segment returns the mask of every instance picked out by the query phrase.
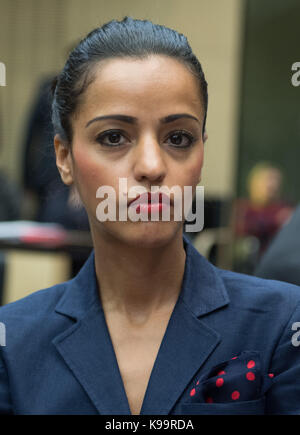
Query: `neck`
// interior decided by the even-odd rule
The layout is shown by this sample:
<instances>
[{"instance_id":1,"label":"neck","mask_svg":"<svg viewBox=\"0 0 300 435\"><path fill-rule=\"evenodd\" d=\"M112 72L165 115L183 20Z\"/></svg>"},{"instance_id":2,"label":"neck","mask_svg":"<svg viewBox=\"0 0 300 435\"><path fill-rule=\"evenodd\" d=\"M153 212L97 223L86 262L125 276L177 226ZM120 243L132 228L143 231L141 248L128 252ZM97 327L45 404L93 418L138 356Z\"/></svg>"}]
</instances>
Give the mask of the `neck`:
<instances>
[{"instance_id":1,"label":"neck","mask_svg":"<svg viewBox=\"0 0 300 435\"><path fill-rule=\"evenodd\" d=\"M163 246L153 248L136 246L132 246L111 236L104 235L92 231L95 254L95 265L101 301L104 311L117 313L133 319L140 318L144 320L173 309L179 295L181 288L185 265L186 254L184 249L181 229L168 243Z\"/></svg>"}]
</instances>

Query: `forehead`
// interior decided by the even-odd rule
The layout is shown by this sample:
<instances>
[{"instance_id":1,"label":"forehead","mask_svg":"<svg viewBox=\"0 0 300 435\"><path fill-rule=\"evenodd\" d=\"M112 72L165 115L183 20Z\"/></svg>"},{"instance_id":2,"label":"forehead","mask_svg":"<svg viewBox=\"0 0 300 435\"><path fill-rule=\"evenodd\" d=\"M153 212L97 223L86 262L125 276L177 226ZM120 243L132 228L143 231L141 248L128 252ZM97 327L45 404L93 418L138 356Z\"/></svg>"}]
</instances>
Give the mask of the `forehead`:
<instances>
[{"instance_id":1,"label":"forehead","mask_svg":"<svg viewBox=\"0 0 300 435\"><path fill-rule=\"evenodd\" d=\"M121 109L127 110L138 109L140 114L151 111L157 113L157 117L165 112L170 112L188 110L199 116L204 113L199 87L198 79L191 73L187 67L175 59L165 56L155 55L144 59L121 58L115 59L107 59L96 64L93 70L94 79L85 91L80 108L80 114L84 113L89 116L100 110Z\"/></svg>"}]
</instances>

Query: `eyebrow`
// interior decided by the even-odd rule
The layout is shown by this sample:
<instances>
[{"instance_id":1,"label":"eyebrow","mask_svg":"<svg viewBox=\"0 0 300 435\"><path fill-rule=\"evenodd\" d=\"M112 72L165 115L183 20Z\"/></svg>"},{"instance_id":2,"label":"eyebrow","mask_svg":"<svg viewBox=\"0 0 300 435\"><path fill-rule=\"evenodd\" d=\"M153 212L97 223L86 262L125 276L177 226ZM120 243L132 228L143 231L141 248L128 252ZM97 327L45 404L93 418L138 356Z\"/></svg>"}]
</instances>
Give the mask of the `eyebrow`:
<instances>
[{"instance_id":1,"label":"eyebrow","mask_svg":"<svg viewBox=\"0 0 300 435\"><path fill-rule=\"evenodd\" d=\"M99 116L91 120L86 124L86 128L92 123L101 120L112 119L121 121L126 122L132 124L137 124L138 120L138 118L126 115L118 114L115 114L111 115ZM173 114L166 117L161 118L159 121L164 124L169 123L181 118L187 118L192 119L196 121L200 124L200 122L197 118L192 115L185 113L181 113L177 114Z\"/></svg>"}]
</instances>

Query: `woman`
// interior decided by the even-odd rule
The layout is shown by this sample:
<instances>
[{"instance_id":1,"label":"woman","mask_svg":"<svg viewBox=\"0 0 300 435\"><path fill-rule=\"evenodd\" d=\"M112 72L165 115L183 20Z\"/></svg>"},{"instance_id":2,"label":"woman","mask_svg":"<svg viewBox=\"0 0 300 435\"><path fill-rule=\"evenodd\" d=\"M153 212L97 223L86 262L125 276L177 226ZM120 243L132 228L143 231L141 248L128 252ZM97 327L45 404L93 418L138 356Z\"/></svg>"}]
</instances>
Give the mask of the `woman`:
<instances>
[{"instance_id":1,"label":"woman","mask_svg":"<svg viewBox=\"0 0 300 435\"><path fill-rule=\"evenodd\" d=\"M90 33L72 52L54 87L53 109L54 139L57 165L63 182L76 188L88 214L94 246L94 251L75 279L35 293L0 309L0 319L6 330L6 345L1 347L0 384L0 408L2 413L31 414L231 414L296 413L300 408L300 386L295 382L300 373L300 355L292 326L300 319L298 287L278 282L271 282L217 269L202 257L183 234L183 220L175 220L175 196L169 195L170 220L140 220L102 219L97 210L102 201L97 197L98 187L109 186L116 192L117 207L126 191L119 191L119 178L127 179L128 187L142 187L149 193L155 187L190 186L194 193L200 180L203 161L207 104L207 85L200 65L184 36L166 27L126 17L121 22L112 21ZM161 196L148 207L148 196L125 197L126 210L132 210L132 199L139 199L139 213L165 209Z\"/></svg>"}]
</instances>

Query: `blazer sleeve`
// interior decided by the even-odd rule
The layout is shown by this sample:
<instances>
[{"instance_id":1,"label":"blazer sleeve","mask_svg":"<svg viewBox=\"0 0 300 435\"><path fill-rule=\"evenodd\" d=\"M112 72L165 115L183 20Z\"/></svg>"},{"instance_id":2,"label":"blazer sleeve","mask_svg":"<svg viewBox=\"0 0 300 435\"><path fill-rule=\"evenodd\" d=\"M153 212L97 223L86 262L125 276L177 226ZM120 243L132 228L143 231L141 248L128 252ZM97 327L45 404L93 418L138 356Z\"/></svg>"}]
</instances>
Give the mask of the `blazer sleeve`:
<instances>
[{"instance_id":1,"label":"blazer sleeve","mask_svg":"<svg viewBox=\"0 0 300 435\"><path fill-rule=\"evenodd\" d=\"M300 329L300 303L298 303L292 315L289 319L285 327L274 352L269 373L273 374L273 384L266 396L266 414L277 414L300 415ZM273 321L276 322L276 317Z\"/></svg>"},{"instance_id":2,"label":"blazer sleeve","mask_svg":"<svg viewBox=\"0 0 300 435\"><path fill-rule=\"evenodd\" d=\"M6 415L13 414L13 407L11 402L9 386L8 379L7 371L2 358L1 351L1 346L0 348L0 415Z\"/></svg>"}]
</instances>

